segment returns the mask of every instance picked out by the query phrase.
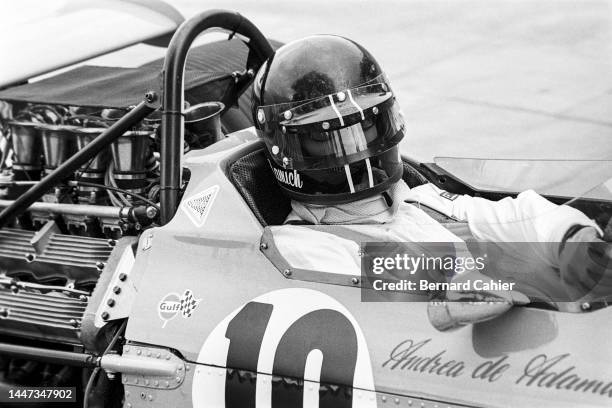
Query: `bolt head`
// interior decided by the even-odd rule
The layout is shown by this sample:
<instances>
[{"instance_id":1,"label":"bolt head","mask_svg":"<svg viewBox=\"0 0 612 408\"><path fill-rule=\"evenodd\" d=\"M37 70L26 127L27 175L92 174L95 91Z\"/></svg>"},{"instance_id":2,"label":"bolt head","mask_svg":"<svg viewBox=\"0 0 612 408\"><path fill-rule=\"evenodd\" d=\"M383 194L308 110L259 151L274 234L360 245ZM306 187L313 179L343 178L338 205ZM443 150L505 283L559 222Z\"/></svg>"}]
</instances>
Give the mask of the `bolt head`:
<instances>
[{"instance_id":1,"label":"bolt head","mask_svg":"<svg viewBox=\"0 0 612 408\"><path fill-rule=\"evenodd\" d=\"M266 119L265 114L263 110L264 109L258 109L257 115L257 119L260 124L261 124L265 123Z\"/></svg>"},{"instance_id":2,"label":"bolt head","mask_svg":"<svg viewBox=\"0 0 612 408\"><path fill-rule=\"evenodd\" d=\"M146 209L146 216L150 219L154 219L157 214L157 210L156 208L152 206L148 206Z\"/></svg>"}]
</instances>

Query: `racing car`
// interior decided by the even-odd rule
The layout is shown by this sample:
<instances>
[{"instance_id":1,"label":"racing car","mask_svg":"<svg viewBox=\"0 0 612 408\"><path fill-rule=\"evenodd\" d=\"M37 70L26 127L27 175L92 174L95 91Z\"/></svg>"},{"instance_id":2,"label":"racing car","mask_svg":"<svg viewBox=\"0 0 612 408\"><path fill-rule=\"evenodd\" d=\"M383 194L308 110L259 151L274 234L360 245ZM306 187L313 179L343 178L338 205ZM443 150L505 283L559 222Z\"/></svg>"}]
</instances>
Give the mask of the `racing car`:
<instances>
[{"instance_id":1,"label":"racing car","mask_svg":"<svg viewBox=\"0 0 612 408\"><path fill-rule=\"evenodd\" d=\"M0 196L0 404L59 402L105 407L480 407L533 406L548 407L609 406L612 402L612 354L608 349L612 316L605 299L597 303L552 301L544 296L485 319L446 309L445 321L432 319L432 303L417 294L407 302L363 302L363 276L305 270L288 262L274 242L291 207L274 180L250 113L250 85L258 68L281 44L267 39L248 19L235 12L211 10L184 21L168 8L133 1L129 15L153 14L156 24L141 26L130 35L90 44L87 53L58 54L46 67L18 65L0 84L2 127ZM610 162L464 159L445 157L426 164L404 156L404 181L412 187L430 182L453 194L466 194L497 200L533 187L557 204L573 205L596 221L610 241L612 236L612 170ZM142 41L168 46L165 58L133 68L79 66L60 71L54 70ZM190 48L196 36L212 28L228 31L229 39ZM61 391L35 401L28 389L49 386ZM440 214L440 222L454 222Z\"/></svg>"}]
</instances>

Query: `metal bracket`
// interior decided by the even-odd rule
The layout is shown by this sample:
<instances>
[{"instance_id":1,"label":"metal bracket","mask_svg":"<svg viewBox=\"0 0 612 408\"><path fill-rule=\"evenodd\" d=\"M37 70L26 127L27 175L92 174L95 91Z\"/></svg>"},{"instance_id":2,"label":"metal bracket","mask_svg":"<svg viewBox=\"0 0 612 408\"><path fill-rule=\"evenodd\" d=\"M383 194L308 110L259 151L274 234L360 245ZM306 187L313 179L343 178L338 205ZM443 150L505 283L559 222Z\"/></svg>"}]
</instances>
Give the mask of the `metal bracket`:
<instances>
[{"instance_id":1,"label":"metal bracket","mask_svg":"<svg viewBox=\"0 0 612 408\"><path fill-rule=\"evenodd\" d=\"M45 248L53 235L54 234L60 234L61 232L55 222L51 220L46 222L42 228L38 231L35 234L30 241L30 243L38 255L43 253Z\"/></svg>"},{"instance_id":2,"label":"metal bracket","mask_svg":"<svg viewBox=\"0 0 612 408\"><path fill-rule=\"evenodd\" d=\"M186 372L189 368L183 360L166 349L129 345L123 346L123 355L111 354L103 356L101 360L101 367L108 372L122 374L122 381L125 386L132 386L155 389L164 389L166 390L178 388L185 380Z\"/></svg>"}]
</instances>

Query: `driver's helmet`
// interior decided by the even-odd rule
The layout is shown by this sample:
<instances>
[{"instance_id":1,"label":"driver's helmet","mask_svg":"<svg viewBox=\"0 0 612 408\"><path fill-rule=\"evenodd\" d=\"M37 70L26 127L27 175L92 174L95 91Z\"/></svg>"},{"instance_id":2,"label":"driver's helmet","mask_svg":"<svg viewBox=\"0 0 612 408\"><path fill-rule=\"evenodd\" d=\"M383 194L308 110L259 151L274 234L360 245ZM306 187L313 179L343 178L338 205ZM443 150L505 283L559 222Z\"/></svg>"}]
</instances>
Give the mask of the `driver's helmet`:
<instances>
[{"instance_id":1,"label":"driver's helmet","mask_svg":"<svg viewBox=\"0 0 612 408\"><path fill-rule=\"evenodd\" d=\"M398 144L403 137L405 128L399 108L386 76L372 55L360 45L343 37L328 35L316 35L292 42L281 47L262 65L254 80L252 113L258 133L265 143L269 162L276 180L289 197L302 202L317 204L339 204L355 201L384 191L401 178L403 169Z\"/></svg>"}]
</instances>

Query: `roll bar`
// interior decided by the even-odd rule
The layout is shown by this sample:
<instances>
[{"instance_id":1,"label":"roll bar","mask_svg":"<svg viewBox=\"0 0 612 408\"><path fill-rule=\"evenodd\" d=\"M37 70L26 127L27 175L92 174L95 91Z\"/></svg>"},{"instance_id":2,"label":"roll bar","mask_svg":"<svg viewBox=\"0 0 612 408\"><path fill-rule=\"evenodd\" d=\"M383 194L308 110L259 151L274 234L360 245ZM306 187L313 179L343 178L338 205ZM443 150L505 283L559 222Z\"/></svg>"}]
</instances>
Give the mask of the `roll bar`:
<instances>
[{"instance_id":1,"label":"roll bar","mask_svg":"<svg viewBox=\"0 0 612 408\"><path fill-rule=\"evenodd\" d=\"M188 50L197 36L206 30L212 28L219 28L250 38L248 45L255 58L249 58L247 64L252 63L253 67L246 66L255 70L273 53L272 46L254 24L237 13L223 10L211 10L199 14L184 22L176 31L168 47L162 72L163 80L161 138L160 159L161 170L160 187L160 205L161 209L160 224L165 225L174 215L178 206L178 196L181 179L181 157L183 150L183 99L184 71Z\"/></svg>"}]
</instances>

